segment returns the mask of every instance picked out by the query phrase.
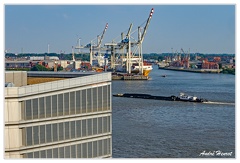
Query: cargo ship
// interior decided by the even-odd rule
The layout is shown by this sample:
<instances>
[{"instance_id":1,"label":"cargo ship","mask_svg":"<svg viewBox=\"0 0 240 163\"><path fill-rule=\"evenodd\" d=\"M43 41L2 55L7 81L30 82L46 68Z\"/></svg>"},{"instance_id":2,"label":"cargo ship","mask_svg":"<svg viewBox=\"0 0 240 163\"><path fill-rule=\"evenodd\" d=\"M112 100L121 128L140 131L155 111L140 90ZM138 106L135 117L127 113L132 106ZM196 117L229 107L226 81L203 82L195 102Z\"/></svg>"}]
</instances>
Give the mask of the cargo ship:
<instances>
[{"instance_id":1,"label":"cargo ship","mask_svg":"<svg viewBox=\"0 0 240 163\"><path fill-rule=\"evenodd\" d=\"M143 74L144 76L148 76L150 72L151 72L153 68L152 69L152 64L146 63L148 62L143 62ZM137 63L133 63L131 72L134 73L139 73L140 69L138 63L136 64Z\"/></svg>"},{"instance_id":2,"label":"cargo ship","mask_svg":"<svg viewBox=\"0 0 240 163\"><path fill-rule=\"evenodd\" d=\"M131 67L131 73L138 74L140 72L139 59L140 58L132 58L131 61L132 66ZM152 69L152 64L148 63L144 61L143 64L143 73L142 75L146 77L150 75L148 74L152 71L153 67ZM118 64L116 67L116 72L126 72L126 65L124 64ZM126 62L126 61L125 57L124 59L120 59L120 61L118 61L119 63Z\"/></svg>"},{"instance_id":3,"label":"cargo ship","mask_svg":"<svg viewBox=\"0 0 240 163\"><path fill-rule=\"evenodd\" d=\"M124 94L116 94L112 96L116 97L120 97L135 98L148 99L161 100L172 101L176 101L193 102L197 102L201 103L203 102L207 102L208 100L196 97L197 96L190 96L183 93L180 93L179 96L173 96L175 95L169 96L155 96L148 94L142 94L130 93L126 93Z\"/></svg>"}]
</instances>

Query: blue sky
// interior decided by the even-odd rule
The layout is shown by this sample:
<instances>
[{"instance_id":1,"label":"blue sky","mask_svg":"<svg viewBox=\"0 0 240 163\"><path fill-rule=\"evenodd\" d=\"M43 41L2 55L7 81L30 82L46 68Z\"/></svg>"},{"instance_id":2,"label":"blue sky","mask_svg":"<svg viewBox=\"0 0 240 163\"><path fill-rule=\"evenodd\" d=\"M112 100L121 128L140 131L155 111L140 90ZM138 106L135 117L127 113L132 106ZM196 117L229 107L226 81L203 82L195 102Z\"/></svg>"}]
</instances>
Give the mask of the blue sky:
<instances>
[{"instance_id":1,"label":"blue sky","mask_svg":"<svg viewBox=\"0 0 240 163\"><path fill-rule=\"evenodd\" d=\"M85 45L102 33L106 23L110 24L109 25L103 40L103 44L117 38L116 41L120 41L120 34L128 30L130 23L133 23L133 32L140 25L144 26L150 12L151 8L154 8L154 13L152 18L143 43L143 53L155 53L172 52L171 47L175 51L180 51L181 47L187 52L190 47L190 52L211 53L235 53L235 4L231 5L227 4L223 5L164 5L160 4L146 5L139 5L135 4L131 5L83 5L5 5L5 50L14 53L28 52L39 53L43 53L47 52L47 45L50 44L50 52L60 53L60 51L71 52L71 47L76 45L79 37L81 38L81 44ZM133 35L136 40L137 36Z\"/></svg>"}]
</instances>

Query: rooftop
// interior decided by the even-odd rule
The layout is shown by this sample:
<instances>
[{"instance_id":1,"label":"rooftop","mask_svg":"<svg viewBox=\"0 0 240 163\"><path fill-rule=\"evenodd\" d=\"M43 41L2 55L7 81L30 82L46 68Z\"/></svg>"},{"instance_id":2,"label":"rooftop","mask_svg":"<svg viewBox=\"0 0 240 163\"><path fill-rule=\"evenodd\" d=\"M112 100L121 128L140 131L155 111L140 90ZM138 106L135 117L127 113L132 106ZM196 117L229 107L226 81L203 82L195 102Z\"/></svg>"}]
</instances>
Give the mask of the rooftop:
<instances>
[{"instance_id":1,"label":"rooftop","mask_svg":"<svg viewBox=\"0 0 240 163\"><path fill-rule=\"evenodd\" d=\"M15 87L5 87L5 98L16 97L26 96L52 91L56 91L60 89L66 89L83 86L97 84L103 82L107 82L111 81L111 73L109 72L104 73L80 72L41 72L37 71L39 72L27 72L27 76L23 76L24 78L28 78L28 83L31 79L31 82L27 85L16 86L17 85L14 82L14 78L13 76L13 81L4 81L7 82L12 82L15 86ZM20 72L16 72L17 75L18 73L18 77ZM13 73L12 71L13 75L14 77L14 71Z\"/></svg>"},{"instance_id":2,"label":"rooftop","mask_svg":"<svg viewBox=\"0 0 240 163\"><path fill-rule=\"evenodd\" d=\"M27 74L27 85L36 84L42 83L55 81L62 80L70 78L80 77L92 75L97 74L96 72L59 72L61 71L57 72L39 71L28 71Z\"/></svg>"}]
</instances>

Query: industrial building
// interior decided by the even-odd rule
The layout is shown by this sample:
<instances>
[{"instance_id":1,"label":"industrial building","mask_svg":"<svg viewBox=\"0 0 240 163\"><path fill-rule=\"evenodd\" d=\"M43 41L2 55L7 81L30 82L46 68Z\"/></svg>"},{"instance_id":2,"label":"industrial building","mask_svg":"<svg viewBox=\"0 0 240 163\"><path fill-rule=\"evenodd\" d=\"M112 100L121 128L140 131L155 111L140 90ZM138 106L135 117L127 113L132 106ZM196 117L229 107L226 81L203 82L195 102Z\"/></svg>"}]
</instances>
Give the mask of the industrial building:
<instances>
[{"instance_id":1,"label":"industrial building","mask_svg":"<svg viewBox=\"0 0 240 163\"><path fill-rule=\"evenodd\" d=\"M112 122L111 81L111 73L96 73L56 72L15 72L5 72L5 96L4 119L5 124L4 133L4 154L5 158L107 158L112 157ZM29 84L28 78L38 77L46 80L42 83L37 81ZM56 78L55 81L48 82L48 78Z\"/></svg>"}]
</instances>

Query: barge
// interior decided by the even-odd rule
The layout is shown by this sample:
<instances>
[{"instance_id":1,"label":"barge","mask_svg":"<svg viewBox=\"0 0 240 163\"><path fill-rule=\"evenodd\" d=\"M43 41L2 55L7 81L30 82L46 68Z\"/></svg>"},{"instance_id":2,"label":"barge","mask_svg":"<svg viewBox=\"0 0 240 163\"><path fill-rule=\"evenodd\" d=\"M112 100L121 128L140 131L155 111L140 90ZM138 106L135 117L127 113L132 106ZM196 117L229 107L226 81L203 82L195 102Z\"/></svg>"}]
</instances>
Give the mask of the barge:
<instances>
[{"instance_id":1,"label":"barge","mask_svg":"<svg viewBox=\"0 0 240 163\"><path fill-rule=\"evenodd\" d=\"M196 97L197 96L190 96L183 93L180 93L179 96L173 96L175 95L169 96L155 96L148 94L142 94L130 93L126 93L124 94L116 94L112 96L117 97L123 97L132 98L149 99L159 100L172 101L177 101L194 102L198 102L202 103L203 102L207 102L208 100Z\"/></svg>"}]
</instances>

